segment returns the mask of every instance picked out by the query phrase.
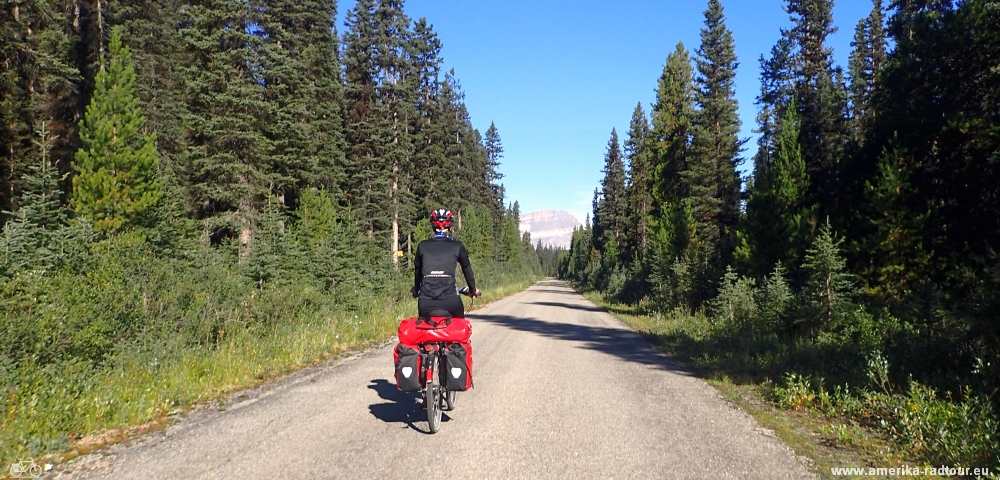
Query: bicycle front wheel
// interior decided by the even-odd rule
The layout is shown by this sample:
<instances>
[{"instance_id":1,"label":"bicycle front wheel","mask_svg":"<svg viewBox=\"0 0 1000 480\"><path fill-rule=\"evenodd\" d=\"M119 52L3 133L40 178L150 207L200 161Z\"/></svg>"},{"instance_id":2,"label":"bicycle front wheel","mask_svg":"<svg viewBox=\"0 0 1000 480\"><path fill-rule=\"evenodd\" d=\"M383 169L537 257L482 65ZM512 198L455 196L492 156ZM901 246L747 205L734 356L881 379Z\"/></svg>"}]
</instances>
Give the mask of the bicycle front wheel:
<instances>
[{"instance_id":1,"label":"bicycle front wheel","mask_svg":"<svg viewBox=\"0 0 1000 480\"><path fill-rule=\"evenodd\" d=\"M440 383L437 377L439 362L437 354L429 355L430 359L429 366L430 374L427 383L427 391L426 395L428 422L428 426L431 433L437 433L440 427L442 415L441 395L442 391Z\"/></svg>"},{"instance_id":2,"label":"bicycle front wheel","mask_svg":"<svg viewBox=\"0 0 1000 480\"><path fill-rule=\"evenodd\" d=\"M457 392L449 390L445 396L447 409L449 411L454 410L457 399Z\"/></svg>"}]
</instances>

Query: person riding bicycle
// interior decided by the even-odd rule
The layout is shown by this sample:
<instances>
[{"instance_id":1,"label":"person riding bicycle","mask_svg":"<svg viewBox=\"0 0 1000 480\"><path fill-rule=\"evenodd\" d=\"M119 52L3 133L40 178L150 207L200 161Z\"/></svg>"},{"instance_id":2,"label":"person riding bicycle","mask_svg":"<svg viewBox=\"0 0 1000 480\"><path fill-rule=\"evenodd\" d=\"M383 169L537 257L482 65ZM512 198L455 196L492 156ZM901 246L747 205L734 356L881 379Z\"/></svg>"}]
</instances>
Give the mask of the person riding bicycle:
<instances>
[{"instance_id":1,"label":"person riding bicycle","mask_svg":"<svg viewBox=\"0 0 1000 480\"><path fill-rule=\"evenodd\" d=\"M461 265L470 292L469 296L476 297L481 293L476 287L474 275L466 248L461 242L451 238L453 215L451 211L444 209L431 211L430 220L435 237L422 241L416 248L413 295L418 299L418 313L421 318L428 318L433 311L447 311L455 318L464 318L464 305L456 290L456 265Z\"/></svg>"}]
</instances>

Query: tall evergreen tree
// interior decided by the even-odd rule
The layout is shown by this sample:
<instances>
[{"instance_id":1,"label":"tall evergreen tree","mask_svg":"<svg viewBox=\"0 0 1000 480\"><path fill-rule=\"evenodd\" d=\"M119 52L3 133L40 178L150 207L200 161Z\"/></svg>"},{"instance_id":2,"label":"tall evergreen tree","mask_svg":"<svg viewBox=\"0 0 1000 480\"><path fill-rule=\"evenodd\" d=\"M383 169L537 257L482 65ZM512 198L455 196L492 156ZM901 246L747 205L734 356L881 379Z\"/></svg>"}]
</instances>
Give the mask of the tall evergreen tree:
<instances>
[{"instance_id":1,"label":"tall evergreen tree","mask_svg":"<svg viewBox=\"0 0 1000 480\"><path fill-rule=\"evenodd\" d=\"M719 278L724 268L731 260L739 214L740 179L736 169L741 162L740 153L742 143L738 137L740 123L735 95L735 73L738 65L731 31L726 27L722 4L717 0L710 0L705 15L705 26L700 33L702 41L696 60L698 72L695 97L699 108L693 123L692 143L687 165L682 175L687 184L694 217L698 225L696 233L699 242L703 247L703 269L699 289L703 299L707 299L711 293L711 284Z\"/></svg>"},{"instance_id":2,"label":"tall evergreen tree","mask_svg":"<svg viewBox=\"0 0 1000 480\"><path fill-rule=\"evenodd\" d=\"M753 179L749 192L745 216L742 222L737 260L757 278L763 278L774 269L777 263L796 267L802 263L804 253L810 242L812 226L815 222L812 208L804 203L809 181L799 141L800 121L793 101L788 107L776 132L775 149L772 160L768 163L755 164Z\"/></svg>"},{"instance_id":3,"label":"tall evergreen tree","mask_svg":"<svg viewBox=\"0 0 1000 480\"><path fill-rule=\"evenodd\" d=\"M496 215L498 206L502 210L504 200L503 196L502 187L498 182L504 177L499 171L500 161L503 156L503 150L501 138L493 121L487 130L485 135L484 144L487 156L487 166L485 183L489 190L485 194L493 206L494 215Z\"/></svg>"},{"instance_id":4,"label":"tall evergreen tree","mask_svg":"<svg viewBox=\"0 0 1000 480\"><path fill-rule=\"evenodd\" d=\"M278 192L285 204L290 204L301 189L312 186L323 187L336 196L344 175L342 171L344 142L341 111L342 97L337 37L335 31L336 6L332 0L312 0L305 2L282 0L265 0L263 4L261 28L265 37L262 47L262 75L265 99L273 105L274 119L266 125L271 148L268 157L271 169L289 180L284 191Z\"/></svg>"},{"instance_id":5,"label":"tall evergreen tree","mask_svg":"<svg viewBox=\"0 0 1000 480\"><path fill-rule=\"evenodd\" d=\"M0 165L3 171L0 175L0 210L16 211L22 191L26 186L22 174L28 170L29 159L38 156L35 134L44 122L51 138L50 148L47 154L59 171L67 172L76 147L76 125L84 105L79 95L85 85L80 66L86 64L86 47L81 38L82 32L90 27L88 17L79 0L30 0L21 2L6 2L0 15L0 59L4 67L0 77Z\"/></svg>"},{"instance_id":6,"label":"tall evergreen tree","mask_svg":"<svg viewBox=\"0 0 1000 480\"><path fill-rule=\"evenodd\" d=\"M811 180L809 195L811 201L819 205L821 217L833 214L835 221L840 207L838 203L841 173L840 161L845 153L847 92L840 79L840 69L833 66L832 51L826 44L827 37L836 31L832 16L832 0L788 0L786 8L792 19L793 25L789 35L797 49L796 101L802 123L800 141Z\"/></svg>"},{"instance_id":7,"label":"tall evergreen tree","mask_svg":"<svg viewBox=\"0 0 1000 480\"><path fill-rule=\"evenodd\" d=\"M873 9L869 16L858 21L852 46L854 47L850 57L849 65L851 108L852 125L855 139L861 141L867 127L871 124L876 113L871 108L871 100L879 72L884 68L887 58L887 49L884 26L884 16L881 0L875 0Z\"/></svg>"},{"instance_id":8,"label":"tall evergreen tree","mask_svg":"<svg viewBox=\"0 0 1000 480\"><path fill-rule=\"evenodd\" d=\"M602 181L601 200L595 217L600 224L599 230L602 236L600 243L603 255L614 264L618 263L621 255L625 251L627 244L626 234L627 230L628 212L625 193L625 170L617 132L613 128L605 156L604 177Z\"/></svg>"},{"instance_id":9,"label":"tall evergreen tree","mask_svg":"<svg viewBox=\"0 0 1000 480\"><path fill-rule=\"evenodd\" d=\"M267 154L272 151L271 142L265 134L266 126L274 117L273 106L263 97L260 58L262 40L257 29L261 23L260 10L233 3L205 1L190 4L190 24L184 36L192 61L180 67L185 80L188 111L185 121L186 147L182 160L191 193L198 207L198 216L211 220L205 224L213 235L237 231L241 259L249 258L255 224L256 213L270 194L270 190L282 191L292 181L284 174L270 171Z\"/></svg>"},{"instance_id":10,"label":"tall evergreen tree","mask_svg":"<svg viewBox=\"0 0 1000 480\"><path fill-rule=\"evenodd\" d=\"M630 261L643 259L649 247L649 232L648 223L653 201L652 191L651 150L650 146L651 138L650 126L640 102L633 113L627 138L624 144L624 154L628 164L628 172L625 191L627 215L626 228L629 245L626 260Z\"/></svg>"},{"instance_id":11,"label":"tall evergreen tree","mask_svg":"<svg viewBox=\"0 0 1000 480\"><path fill-rule=\"evenodd\" d=\"M410 19L403 13L403 0L381 0L375 12L375 44L378 85L376 91L385 116L382 120L384 130L381 153L390 168L388 199L391 229L389 250L395 263L398 259L396 254L400 249L401 234L408 227L401 228L400 221L412 217L415 206L409 188L413 171L413 148L410 129L410 121L418 117L415 110L417 76L413 74L410 53Z\"/></svg>"},{"instance_id":12,"label":"tall evergreen tree","mask_svg":"<svg viewBox=\"0 0 1000 480\"><path fill-rule=\"evenodd\" d=\"M690 142L691 124L694 113L693 71L689 55L682 42L676 48L668 57L662 74L658 82L656 101L652 107L651 115L652 127L650 146L652 158L653 198L652 214L658 218L664 216L668 205L676 202L687 195L687 189L680 174L686 167L687 154Z\"/></svg>"},{"instance_id":13,"label":"tall evergreen tree","mask_svg":"<svg viewBox=\"0 0 1000 480\"><path fill-rule=\"evenodd\" d=\"M345 86L347 154L347 200L365 235L372 239L378 232L380 236L391 227L389 198L391 166L387 164L383 152L386 135L384 121L387 115L379 97L378 71L376 41L375 4L374 0L359 0L346 17L344 39Z\"/></svg>"},{"instance_id":14,"label":"tall evergreen tree","mask_svg":"<svg viewBox=\"0 0 1000 480\"><path fill-rule=\"evenodd\" d=\"M76 212L89 218L99 230L113 232L126 227L143 225L152 218L151 211L159 201L162 194L158 173L159 160L154 145L156 135L145 132L145 120L134 92L136 77L129 48L122 45L122 28L115 27L108 46L108 57L102 64L95 80L95 91L80 127L81 148L77 151L74 166L77 172L73 180L73 204Z\"/></svg>"}]
</instances>

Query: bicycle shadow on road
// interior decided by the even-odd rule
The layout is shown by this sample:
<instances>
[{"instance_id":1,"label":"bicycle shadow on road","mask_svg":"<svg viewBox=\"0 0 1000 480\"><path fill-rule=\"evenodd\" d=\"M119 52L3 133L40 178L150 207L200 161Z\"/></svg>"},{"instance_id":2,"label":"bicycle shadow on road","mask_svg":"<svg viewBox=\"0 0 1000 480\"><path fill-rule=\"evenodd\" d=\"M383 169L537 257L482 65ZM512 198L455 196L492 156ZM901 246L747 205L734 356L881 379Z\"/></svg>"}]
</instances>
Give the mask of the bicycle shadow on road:
<instances>
[{"instance_id":1,"label":"bicycle shadow on road","mask_svg":"<svg viewBox=\"0 0 1000 480\"><path fill-rule=\"evenodd\" d=\"M419 403L419 393L413 393L401 392L395 384L385 379L373 379L367 388L375 391L381 399L390 401L392 403L377 403L369 405L370 413L379 420L388 423L402 423L414 430L426 434L432 433L426 429L427 416L426 411L421 409ZM442 423L450 420L447 413L442 413ZM417 424L422 424L423 428L419 428Z\"/></svg>"},{"instance_id":2,"label":"bicycle shadow on road","mask_svg":"<svg viewBox=\"0 0 1000 480\"><path fill-rule=\"evenodd\" d=\"M688 376L697 376L692 370L677 363L660 352L643 336L631 330L596 326L590 326L542 320L534 318L516 317L504 315L488 315L476 314L469 317L474 321L483 321L517 330L532 332L551 338L578 342L585 348L615 356L627 361L653 366ZM540 302L535 304L573 308L590 311L604 311L581 305L566 305L559 303Z\"/></svg>"}]
</instances>

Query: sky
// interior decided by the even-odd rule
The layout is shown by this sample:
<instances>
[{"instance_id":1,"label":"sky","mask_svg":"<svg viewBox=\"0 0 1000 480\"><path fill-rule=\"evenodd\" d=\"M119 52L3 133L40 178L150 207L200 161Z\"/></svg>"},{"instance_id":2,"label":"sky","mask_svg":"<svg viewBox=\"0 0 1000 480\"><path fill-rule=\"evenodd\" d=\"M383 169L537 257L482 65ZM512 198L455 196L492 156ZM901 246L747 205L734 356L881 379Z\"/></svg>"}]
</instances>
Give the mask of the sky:
<instances>
[{"instance_id":1,"label":"sky","mask_svg":"<svg viewBox=\"0 0 1000 480\"><path fill-rule=\"evenodd\" d=\"M484 133L494 121L501 137L504 152L500 167L509 202L518 201L522 212L564 209L582 221L591 208L594 188L598 188L612 128L616 129L623 143L635 105L641 103L648 116L666 57L681 41L692 54L698 47L707 1L606 0L505 0L499 1L407 0L404 9L412 19L427 18L443 43L444 69L454 69L466 95L465 100L475 127ZM743 157L750 158L756 149L753 132L757 111L754 100L759 91L759 56L768 54L780 35L780 30L791 25L782 0L723 0L727 26L732 30L739 62L736 85L742 127L740 137L749 139ZM834 6L834 22L839 30L827 39L837 64L846 67L855 25L872 10L872 0L838 0ZM338 32L344 33L343 16L355 6L353 0L339 2ZM747 171L753 167L748 160L741 169Z\"/></svg>"}]
</instances>

